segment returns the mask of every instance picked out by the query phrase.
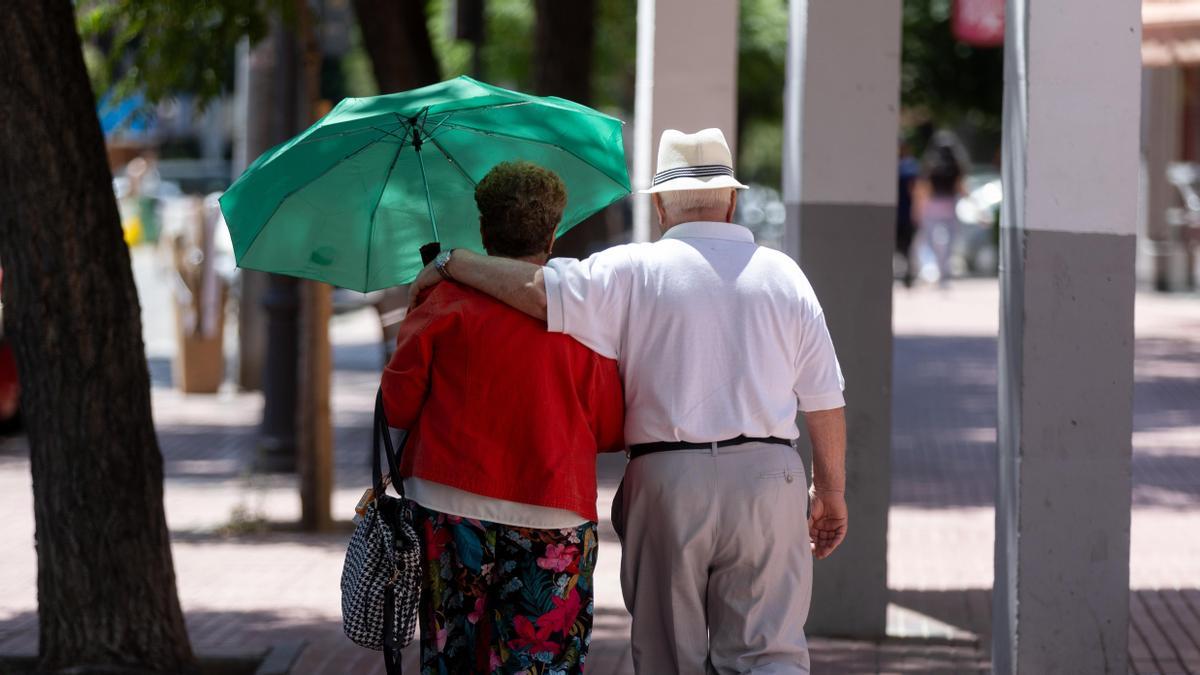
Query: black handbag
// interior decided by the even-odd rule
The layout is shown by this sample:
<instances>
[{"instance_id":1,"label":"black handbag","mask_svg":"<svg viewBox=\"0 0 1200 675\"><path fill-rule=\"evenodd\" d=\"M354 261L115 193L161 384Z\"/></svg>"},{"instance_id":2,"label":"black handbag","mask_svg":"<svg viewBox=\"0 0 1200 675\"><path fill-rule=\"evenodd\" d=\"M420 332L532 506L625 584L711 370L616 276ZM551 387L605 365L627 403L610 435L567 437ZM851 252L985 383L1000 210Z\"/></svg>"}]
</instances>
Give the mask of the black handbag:
<instances>
[{"instance_id":1,"label":"black handbag","mask_svg":"<svg viewBox=\"0 0 1200 675\"><path fill-rule=\"evenodd\" d=\"M349 542L341 578L343 625L345 634L358 645L383 652L388 675L400 675L400 649L411 643L416 631L421 589L422 559L420 542L413 524L413 504L405 498L399 470L399 457L394 447L384 411L381 388L376 399L372 462L373 484L360 502L356 526ZM390 476L382 476L380 463L386 457ZM399 497L386 495L389 479ZM400 446L401 453L407 440L407 434Z\"/></svg>"}]
</instances>

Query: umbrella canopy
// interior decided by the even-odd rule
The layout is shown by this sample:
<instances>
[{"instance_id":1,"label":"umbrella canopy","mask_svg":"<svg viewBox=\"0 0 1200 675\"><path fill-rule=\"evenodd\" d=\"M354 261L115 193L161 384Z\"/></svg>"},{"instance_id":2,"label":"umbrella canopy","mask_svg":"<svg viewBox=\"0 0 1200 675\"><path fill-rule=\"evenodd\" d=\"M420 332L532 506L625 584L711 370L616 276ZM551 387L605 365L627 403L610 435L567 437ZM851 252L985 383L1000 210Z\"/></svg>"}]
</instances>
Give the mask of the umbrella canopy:
<instances>
[{"instance_id":1,"label":"umbrella canopy","mask_svg":"<svg viewBox=\"0 0 1200 675\"><path fill-rule=\"evenodd\" d=\"M566 185L568 199L558 234L630 192L620 121L579 104L554 97L536 97L482 83L465 76L409 92L344 100L304 133L260 156L220 199L239 266L316 280L364 292L410 282L423 267L419 247L429 242L481 251L479 216L473 197L475 185L495 164L524 159L556 172Z\"/></svg>"}]
</instances>

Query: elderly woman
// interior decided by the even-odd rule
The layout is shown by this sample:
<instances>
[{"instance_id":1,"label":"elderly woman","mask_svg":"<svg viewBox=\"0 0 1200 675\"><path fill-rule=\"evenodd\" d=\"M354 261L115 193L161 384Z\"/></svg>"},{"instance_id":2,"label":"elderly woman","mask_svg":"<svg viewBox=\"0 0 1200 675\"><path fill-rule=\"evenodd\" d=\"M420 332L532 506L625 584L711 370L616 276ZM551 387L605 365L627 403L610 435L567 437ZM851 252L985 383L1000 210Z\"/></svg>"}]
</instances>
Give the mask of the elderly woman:
<instances>
[{"instance_id":1,"label":"elderly woman","mask_svg":"<svg viewBox=\"0 0 1200 675\"><path fill-rule=\"evenodd\" d=\"M592 577L597 555L596 454L622 449L623 395L615 361L599 356L568 336L546 332L544 324L466 286L445 282L430 290L403 322L395 353L381 379L388 423L411 431L401 469L407 494L418 506L416 518L427 561L420 611L422 672L434 674L477 672L581 673L590 640L593 606ZM503 163L493 168L475 188L483 244L490 254L543 264L548 257L566 200L565 187L556 174L529 163Z\"/></svg>"}]
</instances>

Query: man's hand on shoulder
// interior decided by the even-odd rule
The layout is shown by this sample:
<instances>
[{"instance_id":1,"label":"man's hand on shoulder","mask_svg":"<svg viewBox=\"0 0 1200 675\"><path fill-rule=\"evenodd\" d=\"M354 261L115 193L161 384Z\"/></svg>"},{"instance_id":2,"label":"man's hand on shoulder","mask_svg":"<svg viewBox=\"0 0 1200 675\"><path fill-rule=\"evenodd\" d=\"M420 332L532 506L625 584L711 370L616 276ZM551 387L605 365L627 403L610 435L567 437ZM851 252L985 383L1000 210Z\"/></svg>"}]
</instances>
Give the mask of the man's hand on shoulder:
<instances>
[{"instance_id":1,"label":"man's hand on shoulder","mask_svg":"<svg viewBox=\"0 0 1200 675\"><path fill-rule=\"evenodd\" d=\"M843 491L822 491L815 489L810 492L810 511L808 523L812 549L816 559L822 559L830 555L845 538L848 524L848 512Z\"/></svg>"},{"instance_id":2,"label":"man's hand on shoulder","mask_svg":"<svg viewBox=\"0 0 1200 675\"><path fill-rule=\"evenodd\" d=\"M447 278L491 296L535 318L546 320L546 295L541 265L497 256L486 256L462 249L454 249L453 254L443 265L444 275L437 269L436 263L426 266L410 286L410 308L415 307L427 290Z\"/></svg>"}]
</instances>

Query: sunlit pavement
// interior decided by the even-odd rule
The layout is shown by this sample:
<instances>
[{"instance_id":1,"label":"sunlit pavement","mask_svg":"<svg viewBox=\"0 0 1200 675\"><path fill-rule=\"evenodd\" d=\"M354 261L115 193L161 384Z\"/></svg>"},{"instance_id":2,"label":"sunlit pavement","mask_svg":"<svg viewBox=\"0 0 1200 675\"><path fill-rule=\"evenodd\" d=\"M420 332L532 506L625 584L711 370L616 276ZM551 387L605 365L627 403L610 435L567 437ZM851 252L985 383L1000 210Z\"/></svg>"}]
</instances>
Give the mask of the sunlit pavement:
<instances>
[{"instance_id":1,"label":"sunlit pavement","mask_svg":"<svg viewBox=\"0 0 1200 675\"><path fill-rule=\"evenodd\" d=\"M812 639L814 672L967 672L987 670L992 570L997 298L995 281L961 281L949 290L897 288L895 299L894 471L889 535L890 639L881 643ZM307 642L292 672L313 673L384 672L379 654L355 647L341 635L338 580L348 530L321 536L255 529L258 520L284 523L298 519L299 505L294 478L254 476L244 470L253 451L262 402L258 394L183 395L170 388L169 360L174 347L167 285L149 250L139 249L135 257L153 376L155 417L165 458L167 507L179 587L195 649L202 654L232 654L301 639ZM1142 294L1138 302L1131 580L1131 672L1200 672L1200 299ZM381 360L378 323L372 311L360 311L334 319L335 364L333 401L336 444L335 514L347 519L367 479L368 429ZM10 544L0 563L0 654L36 652L36 569L29 465L23 439L0 440L0 539ZM588 673L632 673L627 618L619 594L619 552L610 525L604 521L597 583L596 620ZM619 456L603 460L599 512L606 517L623 461Z\"/></svg>"}]
</instances>

